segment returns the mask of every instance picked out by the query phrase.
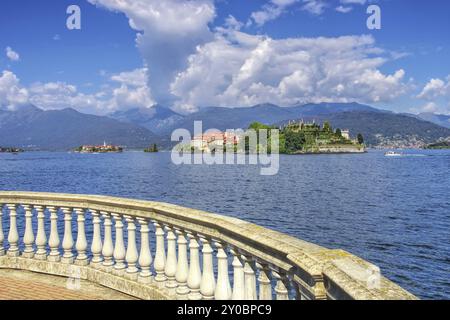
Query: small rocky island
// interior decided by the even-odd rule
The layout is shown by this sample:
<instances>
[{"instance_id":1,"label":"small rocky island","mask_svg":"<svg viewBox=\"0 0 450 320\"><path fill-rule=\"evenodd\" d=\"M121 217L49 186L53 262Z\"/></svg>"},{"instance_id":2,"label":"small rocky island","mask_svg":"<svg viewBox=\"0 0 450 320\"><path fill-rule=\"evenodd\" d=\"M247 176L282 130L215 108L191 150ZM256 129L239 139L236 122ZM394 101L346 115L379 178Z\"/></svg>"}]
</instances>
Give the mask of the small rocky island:
<instances>
[{"instance_id":1,"label":"small rocky island","mask_svg":"<svg viewBox=\"0 0 450 320\"><path fill-rule=\"evenodd\" d=\"M83 145L75 149L74 152L83 153L118 153L123 152L123 148L119 146L105 144L107 143L105 141L103 145Z\"/></svg>"},{"instance_id":2,"label":"small rocky island","mask_svg":"<svg viewBox=\"0 0 450 320\"><path fill-rule=\"evenodd\" d=\"M431 144L428 145L424 148L427 149L450 149L450 141L440 141L442 142L438 142Z\"/></svg>"},{"instance_id":3,"label":"small rocky island","mask_svg":"<svg viewBox=\"0 0 450 320\"><path fill-rule=\"evenodd\" d=\"M24 152L24 150L19 148L13 147L0 147L0 153L20 153Z\"/></svg>"},{"instance_id":4,"label":"small rocky island","mask_svg":"<svg viewBox=\"0 0 450 320\"><path fill-rule=\"evenodd\" d=\"M155 153L159 151L156 144L154 144L149 147L145 149L144 148L144 152L149 153Z\"/></svg>"}]
</instances>

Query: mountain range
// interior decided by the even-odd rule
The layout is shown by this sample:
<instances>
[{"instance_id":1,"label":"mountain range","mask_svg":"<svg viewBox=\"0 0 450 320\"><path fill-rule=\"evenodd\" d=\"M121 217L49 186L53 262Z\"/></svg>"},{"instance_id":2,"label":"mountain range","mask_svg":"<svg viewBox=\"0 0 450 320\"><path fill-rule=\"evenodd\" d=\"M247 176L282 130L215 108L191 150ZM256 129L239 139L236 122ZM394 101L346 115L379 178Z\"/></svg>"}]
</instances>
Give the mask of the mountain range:
<instances>
[{"instance_id":1,"label":"mountain range","mask_svg":"<svg viewBox=\"0 0 450 320\"><path fill-rule=\"evenodd\" d=\"M16 111L10 111L0 110L0 146L11 146L29 149L46 150L68 150L84 144L100 145L104 142L138 148L147 146L152 143L156 143L160 141L159 137L148 129L132 124L122 122L108 117L83 114L73 109L53 110L45 111L31 105L21 107Z\"/></svg>"},{"instance_id":2,"label":"mountain range","mask_svg":"<svg viewBox=\"0 0 450 320\"><path fill-rule=\"evenodd\" d=\"M271 104L262 104L251 107L238 107L234 108L212 107L203 108L196 112L185 115L179 114L168 108L158 105L151 108L137 108L115 112L107 116L99 116L84 114L72 109L44 111L31 105L20 108L16 111L0 110L0 146L12 146L30 149L67 150L83 144L100 144L104 141L130 148L141 148L155 143L164 148L171 146L170 135L175 128L185 128L192 132L194 120L202 120L203 130L213 128L221 130L241 128L247 128L249 124L256 121L267 124L282 125L291 120L315 121L319 123L329 120L334 128L350 129L352 136L362 133L367 143L372 146L387 145L391 142L401 145L427 144L450 137L450 128L446 127L449 117L425 114L418 115L400 114L357 103L321 103L301 105L290 107L281 107Z\"/></svg>"},{"instance_id":3,"label":"mountain range","mask_svg":"<svg viewBox=\"0 0 450 320\"><path fill-rule=\"evenodd\" d=\"M450 128L450 115L445 115L430 113L421 113L416 116L416 117L420 118L420 119L434 123L447 128Z\"/></svg>"},{"instance_id":4,"label":"mountain range","mask_svg":"<svg viewBox=\"0 0 450 320\"><path fill-rule=\"evenodd\" d=\"M116 113L111 116L122 121L143 125L147 128L165 137L169 136L172 131L177 128L184 128L192 132L194 121L202 121L203 130L214 128L220 130L239 128L247 128L249 124L256 121L267 124L282 125L291 120L303 120L309 122L315 121L319 124L329 120L334 128L349 129L352 135L363 134L368 145L374 146L378 145L407 146L412 147L430 143L450 137L450 129L439 124L445 121L444 116L429 117L423 120L424 114L418 115L400 114L357 103L320 103L301 105L290 107L281 107L271 104L262 104L246 108L233 108L211 107L203 108L197 112L182 116L173 112L162 112L163 107L159 106L150 116L146 109L133 109L121 113L119 118ZM155 123L162 123L165 125L155 125ZM432 123L438 119L438 123Z\"/></svg>"}]
</instances>

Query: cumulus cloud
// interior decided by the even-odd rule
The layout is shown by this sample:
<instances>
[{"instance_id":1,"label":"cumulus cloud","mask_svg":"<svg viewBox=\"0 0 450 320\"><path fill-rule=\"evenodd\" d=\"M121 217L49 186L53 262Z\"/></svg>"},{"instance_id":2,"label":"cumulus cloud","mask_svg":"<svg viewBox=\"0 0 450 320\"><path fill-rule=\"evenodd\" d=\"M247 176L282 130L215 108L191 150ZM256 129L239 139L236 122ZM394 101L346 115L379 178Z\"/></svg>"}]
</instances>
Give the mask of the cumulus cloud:
<instances>
[{"instance_id":1,"label":"cumulus cloud","mask_svg":"<svg viewBox=\"0 0 450 320\"><path fill-rule=\"evenodd\" d=\"M405 92L407 88L403 81L405 72L401 69L391 74L383 74L379 69L388 59L376 55L383 52L375 46L373 36L350 36L335 38L295 38L276 40L267 37L250 35L236 30L218 29L214 40L197 48L197 52L189 57L189 65L186 70L178 74L171 87L172 93L181 99L176 103L179 109L191 110L196 107L212 105L223 106L250 106L255 104L268 102L284 105L312 102L341 102L360 101L369 103L392 100Z\"/></svg>"},{"instance_id":2,"label":"cumulus cloud","mask_svg":"<svg viewBox=\"0 0 450 320\"><path fill-rule=\"evenodd\" d=\"M421 92L417 97L422 99L426 99L429 100L441 97L446 97L450 99L450 74L445 81L438 78L431 79L425 86Z\"/></svg>"},{"instance_id":3,"label":"cumulus cloud","mask_svg":"<svg viewBox=\"0 0 450 320\"><path fill-rule=\"evenodd\" d=\"M156 103L153 101L150 90L147 84L148 74L148 68L141 68L128 72L124 72L112 76L111 80L121 84L120 88L115 88L112 92L112 98L110 108L115 109L124 109L140 107L150 107Z\"/></svg>"},{"instance_id":4,"label":"cumulus cloud","mask_svg":"<svg viewBox=\"0 0 450 320\"><path fill-rule=\"evenodd\" d=\"M170 95L169 86L174 76L179 72L185 69L188 56L195 52L196 47L207 42L212 39L213 35L208 25L215 17L215 8L213 0L192 0L188 1L166 0L87 0L91 3L111 10L123 12L128 17L130 26L137 31L136 43L148 67L149 77L149 83L156 100L163 103L174 99Z\"/></svg>"},{"instance_id":5,"label":"cumulus cloud","mask_svg":"<svg viewBox=\"0 0 450 320\"><path fill-rule=\"evenodd\" d=\"M14 73L5 69L0 76L0 109L4 109L13 110L22 105L26 104L28 100L28 90L20 86L20 81Z\"/></svg>"},{"instance_id":6,"label":"cumulus cloud","mask_svg":"<svg viewBox=\"0 0 450 320\"><path fill-rule=\"evenodd\" d=\"M428 112L446 114L450 114L450 75L445 79L443 80L439 78L430 79L428 83L426 83L422 90L416 97L427 101L426 104L418 108L413 109L414 112Z\"/></svg>"},{"instance_id":7,"label":"cumulus cloud","mask_svg":"<svg viewBox=\"0 0 450 320\"><path fill-rule=\"evenodd\" d=\"M150 90L147 84L147 68L139 68L139 69L112 75L109 79L112 85L106 85L100 90L91 94L87 94L80 92L76 86L62 82L34 83L28 87L22 86L17 76L13 73L5 70L0 78L0 108L14 110L25 104L32 104L45 110L72 108L82 112L98 114L107 114L113 111L139 107L144 107L151 108L154 104Z\"/></svg>"},{"instance_id":8,"label":"cumulus cloud","mask_svg":"<svg viewBox=\"0 0 450 320\"><path fill-rule=\"evenodd\" d=\"M16 52L10 47L8 46L5 50L7 58L11 61L19 61L20 59L20 55Z\"/></svg>"}]
</instances>

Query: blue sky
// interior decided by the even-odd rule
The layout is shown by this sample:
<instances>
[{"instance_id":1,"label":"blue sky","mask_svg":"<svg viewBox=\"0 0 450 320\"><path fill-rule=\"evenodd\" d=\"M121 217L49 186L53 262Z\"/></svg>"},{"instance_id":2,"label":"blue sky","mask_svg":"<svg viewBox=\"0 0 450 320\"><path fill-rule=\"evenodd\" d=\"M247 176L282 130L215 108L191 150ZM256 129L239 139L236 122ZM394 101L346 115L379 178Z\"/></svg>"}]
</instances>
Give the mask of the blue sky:
<instances>
[{"instance_id":1,"label":"blue sky","mask_svg":"<svg viewBox=\"0 0 450 320\"><path fill-rule=\"evenodd\" d=\"M450 2L443 0L420 1L416 0L240 0L197 0L187 1L123 0L96 0L76 1L54 0L2 0L0 4L0 107L15 108L31 102L45 109L73 107L81 111L102 114L135 106L148 107L159 102L182 112L189 112L208 105L245 106L266 102L287 106L299 103L329 101L357 101L403 112L430 111L450 114L450 18ZM66 25L66 7L75 3L81 7L81 30L67 30ZM367 7L376 3L381 9L382 30L370 30L366 27Z\"/></svg>"}]
</instances>

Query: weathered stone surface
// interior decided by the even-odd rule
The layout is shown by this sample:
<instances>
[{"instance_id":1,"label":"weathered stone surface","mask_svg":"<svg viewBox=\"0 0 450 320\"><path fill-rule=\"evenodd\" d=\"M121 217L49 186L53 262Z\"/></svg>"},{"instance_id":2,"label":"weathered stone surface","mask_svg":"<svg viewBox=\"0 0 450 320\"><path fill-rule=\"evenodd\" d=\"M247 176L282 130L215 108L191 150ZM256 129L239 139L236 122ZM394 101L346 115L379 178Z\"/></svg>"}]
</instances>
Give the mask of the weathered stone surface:
<instances>
[{"instance_id":1,"label":"weathered stone surface","mask_svg":"<svg viewBox=\"0 0 450 320\"><path fill-rule=\"evenodd\" d=\"M69 278L75 275L81 279L86 280L123 293L136 298L151 300L165 300L174 298L156 287L154 284L143 284L136 281L129 280L122 277L118 277L106 272L86 266L82 266L70 265L60 262L43 261L39 260L20 257L14 257L2 256L0 259L0 269L9 269L24 270Z\"/></svg>"}]
</instances>

